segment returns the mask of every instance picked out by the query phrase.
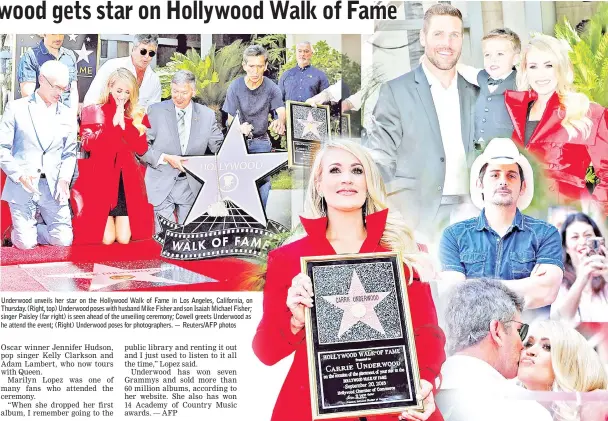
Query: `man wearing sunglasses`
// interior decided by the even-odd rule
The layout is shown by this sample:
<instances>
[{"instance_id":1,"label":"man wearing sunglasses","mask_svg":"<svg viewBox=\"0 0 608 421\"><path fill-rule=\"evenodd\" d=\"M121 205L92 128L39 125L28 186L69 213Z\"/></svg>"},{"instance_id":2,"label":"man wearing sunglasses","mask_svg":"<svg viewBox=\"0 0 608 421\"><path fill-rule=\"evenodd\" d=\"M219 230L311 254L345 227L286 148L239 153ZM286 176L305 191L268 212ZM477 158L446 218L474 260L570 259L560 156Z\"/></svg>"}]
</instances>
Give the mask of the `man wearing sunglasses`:
<instances>
[{"instance_id":1,"label":"man wearing sunglasses","mask_svg":"<svg viewBox=\"0 0 608 421\"><path fill-rule=\"evenodd\" d=\"M488 420L509 421L552 421L550 413L537 402L526 400L519 400L512 398L525 391L510 380L517 376L519 362L528 327L520 318L525 303L522 298L498 281L483 279L465 281L456 286L444 304L446 331L449 357L443 365L441 370L442 378L441 389L437 397L437 405L446 419L457 421L484 421Z\"/></svg>"},{"instance_id":2,"label":"man wearing sunglasses","mask_svg":"<svg viewBox=\"0 0 608 421\"><path fill-rule=\"evenodd\" d=\"M59 100L69 87L69 69L62 63L55 60L49 60L40 67L39 87L31 96L13 101L8 104L0 124L0 166L7 176L1 199L9 203L13 227L11 238L13 245L20 249L30 249L39 244L49 244L59 246L70 246L73 238L70 211L68 205L70 194L69 186L76 164L76 140L77 130L75 114ZM38 212L44 223L39 223L36 218Z\"/></svg>"},{"instance_id":3,"label":"man wearing sunglasses","mask_svg":"<svg viewBox=\"0 0 608 421\"><path fill-rule=\"evenodd\" d=\"M158 35L148 34L139 34L134 36L133 46L130 56L109 59L101 66L91 84L85 96L83 103L84 106L97 103L103 92L110 74L118 68L125 68L132 72L137 80L139 88L139 105L146 108L153 104L161 101L161 86L159 78L150 65L154 58L158 47Z\"/></svg>"}]
</instances>

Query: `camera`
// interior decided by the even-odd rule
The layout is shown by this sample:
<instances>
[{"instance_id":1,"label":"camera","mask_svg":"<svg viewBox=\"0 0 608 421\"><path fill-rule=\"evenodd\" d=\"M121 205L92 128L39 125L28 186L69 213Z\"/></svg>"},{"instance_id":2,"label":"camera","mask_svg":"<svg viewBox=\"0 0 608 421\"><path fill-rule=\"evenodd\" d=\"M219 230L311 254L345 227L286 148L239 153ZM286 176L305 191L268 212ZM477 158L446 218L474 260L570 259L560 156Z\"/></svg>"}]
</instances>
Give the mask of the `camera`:
<instances>
[{"instance_id":1,"label":"camera","mask_svg":"<svg viewBox=\"0 0 608 421\"><path fill-rule=\"evenodd\" d=\"M602 237L591 237L586 240L586 244L589 249L588 253L588 256L597 255L605 256L603 249L605 246L605 239Z\"/></svg>"}]
</instances>

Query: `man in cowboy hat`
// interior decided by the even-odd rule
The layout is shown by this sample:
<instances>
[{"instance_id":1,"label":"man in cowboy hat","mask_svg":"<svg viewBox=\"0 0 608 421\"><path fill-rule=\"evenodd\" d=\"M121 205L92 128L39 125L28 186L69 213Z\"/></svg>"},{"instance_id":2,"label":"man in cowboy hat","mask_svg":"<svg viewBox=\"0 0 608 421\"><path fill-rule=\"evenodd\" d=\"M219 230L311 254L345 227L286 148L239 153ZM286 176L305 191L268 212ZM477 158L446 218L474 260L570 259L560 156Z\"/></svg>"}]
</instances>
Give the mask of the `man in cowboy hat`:
<instances>
[{"instance_id":1,"label":"man in cowboy hat","mask_svg":"<svg viewBox=\"0 0 608 421\"><path fill-rule=\"evenodd\" d=\"M520 213L531 203L533 195L533 172L528 160L521 154L511 139L497 137L489 143L484 152L473 163L470 176L470 193L473 204L483 211L478 217L454 224L444 230L440 245L440 258L442 266L441 279L451 281L461 281L467 278L491 278L503 280L510 289L524 297L526 308L537 308L551 304L557 295L563 274L561 238L555 226Z\"/></svg>"}]
</instances>

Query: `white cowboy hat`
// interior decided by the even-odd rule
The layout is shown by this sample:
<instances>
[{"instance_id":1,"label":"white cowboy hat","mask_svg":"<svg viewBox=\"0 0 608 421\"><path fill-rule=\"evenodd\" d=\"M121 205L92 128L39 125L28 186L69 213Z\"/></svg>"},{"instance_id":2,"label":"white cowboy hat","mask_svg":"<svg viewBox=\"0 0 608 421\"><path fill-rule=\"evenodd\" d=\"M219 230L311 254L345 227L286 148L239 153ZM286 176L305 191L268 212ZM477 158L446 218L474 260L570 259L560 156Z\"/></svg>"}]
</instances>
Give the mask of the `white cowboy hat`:
<instances>
[{"instance_id":1,"label":"white cowboy hat","mask_svg":"<svg viewBox=\"0 0 608 421\"><path fill-rule=\"evenodd\" d=\"M533 198L534 186L533 170L529 162L525 156L521 154L513 141L508 138L495 138L490 141L481 155L476 158L471 168L470 175L470 193L472 202L478 209L483 209L485 206L482 196L482 192L477 183L481 169L486 164L512 164L517 163L522 168L526 185L526 189L520 196L517 203L517 207L522 211L529 206Z\"/></svg>"}]
</instances>

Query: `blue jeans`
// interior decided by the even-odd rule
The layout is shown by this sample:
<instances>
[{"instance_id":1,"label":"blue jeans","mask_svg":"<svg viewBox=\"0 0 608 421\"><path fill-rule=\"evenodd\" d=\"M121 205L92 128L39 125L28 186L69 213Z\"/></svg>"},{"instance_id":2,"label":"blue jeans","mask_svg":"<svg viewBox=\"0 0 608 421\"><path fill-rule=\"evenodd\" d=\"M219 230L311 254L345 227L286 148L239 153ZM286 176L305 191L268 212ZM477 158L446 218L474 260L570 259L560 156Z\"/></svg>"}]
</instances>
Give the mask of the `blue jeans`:
<instances>
[{"instance_id":1,"label":"blue jeans","mask_svg":"<svg viewBox=\"0 0 608 421\"><path fill-rule=\"evenodd\" d=\"M252 154L259 153L266 153L271 151L272 145L270 140L267 134L263 135L264 136L256 137L251 139L247 139L247 146L248 152ZM259 187L259 191L262 203L265 210L271 186L270 177L266 177L261 180L262 184Z\"/></svg>"}]
</instances>

